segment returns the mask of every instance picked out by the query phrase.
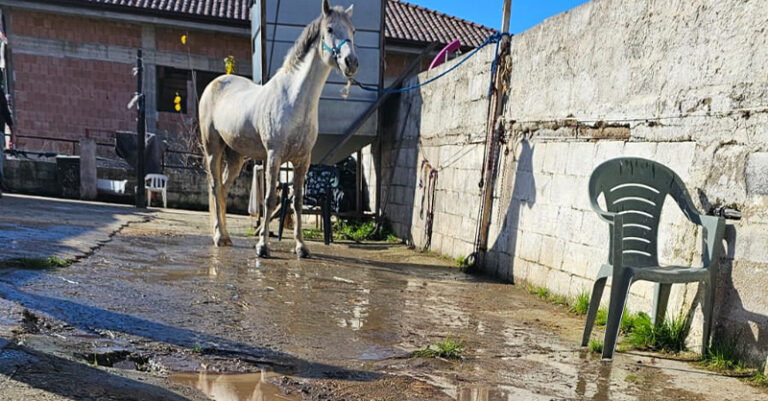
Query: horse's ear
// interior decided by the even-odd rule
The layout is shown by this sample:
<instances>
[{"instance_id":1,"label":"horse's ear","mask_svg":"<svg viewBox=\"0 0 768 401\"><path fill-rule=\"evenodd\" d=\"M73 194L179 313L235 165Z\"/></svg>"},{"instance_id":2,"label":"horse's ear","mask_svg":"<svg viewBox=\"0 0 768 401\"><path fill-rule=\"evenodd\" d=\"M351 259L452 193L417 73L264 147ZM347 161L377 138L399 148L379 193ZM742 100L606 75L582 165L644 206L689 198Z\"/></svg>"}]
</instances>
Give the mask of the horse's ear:
<instances>
[{"instance_id":1,"label":"horse's ear","mask_svg":"<svg viewBox=\"0 0 768 401\"><path fill-rule=\"evenodd\" d=\"M328 17L331 13L331 8L329 3L328 0L323 0L322 5L323 14Z\"/></svg>"},{"instance_id":2,"label":"horse's ear","mask_svg":"<svg viewBox=\"0 0 768 401\"><path fill-rule=\"evenodd\" d=\"M346 14L350 17L352 17L354 9L354 4L352 4L345 10Z\"/></svg>"}]
</instances>

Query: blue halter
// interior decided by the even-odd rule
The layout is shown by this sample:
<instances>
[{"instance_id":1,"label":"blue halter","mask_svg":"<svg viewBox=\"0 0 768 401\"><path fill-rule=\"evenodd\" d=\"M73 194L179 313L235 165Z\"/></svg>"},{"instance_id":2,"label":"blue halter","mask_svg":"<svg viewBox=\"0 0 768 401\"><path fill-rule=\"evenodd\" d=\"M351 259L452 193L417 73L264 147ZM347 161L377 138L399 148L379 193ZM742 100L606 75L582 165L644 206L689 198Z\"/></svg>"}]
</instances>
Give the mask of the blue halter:
<instances>
[{"instance_id":1,"label":"blue halter","mask_svg":"<svg viewBox=\"0 0 768 401\"><path fill-rule=\"evenodd\" d=\"M329 52L333 57L338 58L340 54L341 48L346 44L350 43L351 42L347 39L343 39L336 47L331 47L327 45L324 41L322 41L322 45L323 49Z\"/></svg>"}]
</instances>

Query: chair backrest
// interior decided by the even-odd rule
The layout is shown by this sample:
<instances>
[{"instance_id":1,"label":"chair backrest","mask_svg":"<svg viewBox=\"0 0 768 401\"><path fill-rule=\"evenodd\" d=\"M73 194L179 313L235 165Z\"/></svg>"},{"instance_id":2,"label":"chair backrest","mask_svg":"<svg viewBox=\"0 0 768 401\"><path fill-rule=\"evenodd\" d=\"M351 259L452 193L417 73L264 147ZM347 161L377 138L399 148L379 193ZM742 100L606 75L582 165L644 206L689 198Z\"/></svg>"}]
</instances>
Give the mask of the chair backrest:
<instances>
[{"instance_id":1,"label":"chair backrest","mask_svg":"<svg viewBox=\"0 0 768 401\"><path fill-rule=\"evenodd\" d=\"M627 266L658 266L658 230L662 208L667 195L671 196L677 203L687 218L697 224L701 224L699 216L681 179L671 169L655 161L639 158L619 158L605 161L593 171L589 184L589 194L592 205L596 210L601 209L597 202L599 195L603 194L607 212L623 215L624 226L623 233L623 263ZM612 263L614 249L610 249L609 258ZM611 245L613 242L613 231L611 230Z\"/></svg>"},{"instance_id":2,"label":"chair backrest","mask_svg":"<svg viewBox=\"0 0 768 401\"><path fill-rule=\"evenodd\" d=\"M331 192L335 189L339 187L340 181L340 173L338 168L334 166L320 165L311 165L308 171L305 183L304 198L304 203L308 206L321 206L326 196L332 196Z\"/></svg>"},{"instance_id":3,"label":"chair backrest","mask_svg":"<svg viewBox=\"0 0 768 401\"><path fill-rule=\"evenodd\" d=\"M145 177L145 185L147 189L154 189L158 190L166 188L168 177L164 175L158 174L147 174Z\"/></svg>"}]
</instances>

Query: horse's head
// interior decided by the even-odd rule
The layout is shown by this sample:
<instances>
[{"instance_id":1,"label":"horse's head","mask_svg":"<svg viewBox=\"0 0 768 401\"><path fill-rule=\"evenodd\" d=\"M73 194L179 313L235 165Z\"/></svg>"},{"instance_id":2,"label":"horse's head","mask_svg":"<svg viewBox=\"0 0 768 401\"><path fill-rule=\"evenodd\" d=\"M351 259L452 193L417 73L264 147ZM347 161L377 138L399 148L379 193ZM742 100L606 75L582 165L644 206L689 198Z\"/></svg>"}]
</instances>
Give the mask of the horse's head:
<instances>
[{"instance_id":1,"label":"horse's head","mask_svg":"<svg viewBox=\"0 0 768 401\"><path fill-rule=\"evenodd\" d=\"M355 29L352 23L351 18L353 11L353 5L345 10L340 6L332 7L329 5L328 0L322 0L322 5L323 15L321 19L320 34L321 57L326 64L337 69L347 78L353 78L357 72L359 63L354 44L354 37Z\"/></svg>"}]
</instances>

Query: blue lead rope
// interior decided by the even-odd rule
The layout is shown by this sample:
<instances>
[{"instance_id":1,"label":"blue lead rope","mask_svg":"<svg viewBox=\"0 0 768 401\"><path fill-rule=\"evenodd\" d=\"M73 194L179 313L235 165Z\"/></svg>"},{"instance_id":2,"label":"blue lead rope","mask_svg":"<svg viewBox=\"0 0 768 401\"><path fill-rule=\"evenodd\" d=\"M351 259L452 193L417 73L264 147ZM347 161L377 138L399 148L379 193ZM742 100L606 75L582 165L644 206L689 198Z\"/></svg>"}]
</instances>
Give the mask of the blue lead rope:
<instances>
[{"instance_id":1,"label":"blue lead rope","mask_svg":"<svg viewBox=\"0 0 768 401\"><path fill-rule=\"evenodd\" d=\"M465 57L448 69L434 77L424 82L414 85L402 88L394 89L381 89L375 86L371 86L360 83L356 80L352 80L353 84L366 91L382 93L402 93L417 89L432 83L445 76L456 69L468 60L474 56L482 49L492 43L496 43L496 53L493 61L491 75L491 85L489 88L488 96L490 97L498 64L498 50L499 44L502 38L512 36L506 32L504 33L495 33L489 36L481 45L470 52ZM323 44L324 48L327 48L324 42ZM332 52L332 49L328 48L327 50Z\"/></svg>"}]
</instances>

